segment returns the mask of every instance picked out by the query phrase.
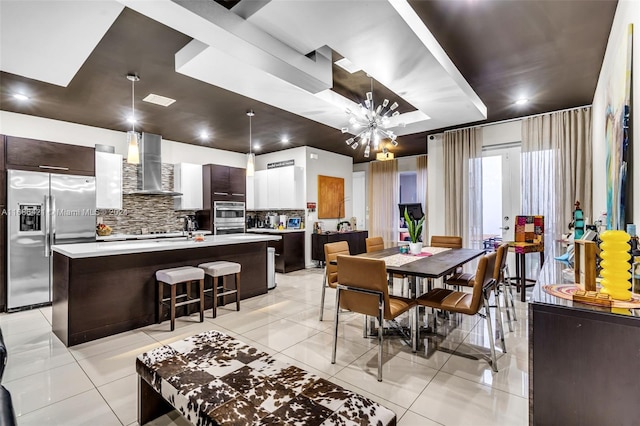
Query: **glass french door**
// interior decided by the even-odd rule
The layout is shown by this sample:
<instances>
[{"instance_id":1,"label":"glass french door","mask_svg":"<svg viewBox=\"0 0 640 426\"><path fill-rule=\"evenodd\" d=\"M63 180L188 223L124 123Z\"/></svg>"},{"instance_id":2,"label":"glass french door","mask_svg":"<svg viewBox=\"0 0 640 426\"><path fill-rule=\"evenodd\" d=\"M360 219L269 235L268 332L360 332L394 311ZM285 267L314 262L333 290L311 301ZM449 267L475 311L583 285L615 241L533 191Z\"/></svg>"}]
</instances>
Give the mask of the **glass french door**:
<instances>
[{"instance_id":1,"label":"glass french door","mask_svg":"<svg viewBox=\"0 0 640 426\"><path fill-rule=\"evenodd\" d=\"M502 145L494 147L487 147L483 149L482 177L483 205L483 241L487 247L497 241L513 241L515 217L520 212L520 143L516 144Z\"/></svg>"}]
</instances>

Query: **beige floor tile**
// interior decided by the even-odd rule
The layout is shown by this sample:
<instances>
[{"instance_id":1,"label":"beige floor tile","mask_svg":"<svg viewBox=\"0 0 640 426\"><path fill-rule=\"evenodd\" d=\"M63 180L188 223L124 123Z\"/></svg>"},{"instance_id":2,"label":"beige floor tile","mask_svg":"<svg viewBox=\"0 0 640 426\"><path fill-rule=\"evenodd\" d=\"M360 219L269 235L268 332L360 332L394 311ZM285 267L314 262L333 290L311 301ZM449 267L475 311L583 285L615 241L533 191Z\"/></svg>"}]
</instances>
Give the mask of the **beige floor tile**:
<instances>
[{"instance_id":1,"label":"beige floor tile","mask_svg":"<svg viewBox=\"0 0 640 426\"><path fill-rule=\"evenodd\" d=\"M152 421L145 424L145 426L192 426L192 423L188 422L185 418L180 415L178 411L173 411ZM139 423L137 421L130 424L129 426L139 426Z\"/></svg>"},{"instance_id":2,"label":"beige floor tile","mask_svg":"<svg viewBox=\"0 0 640 426\"><path fill-rule=\"evenodd\" d=\"M445 425L468 425L481 426L524 425L528 424L528 400L491 387L460 378L440 371L410 407L411 411Z\"/></svg>"},{"instance_id":3,"label":"beige floor tile","mask_svg":"<svg viewBox=\"0 0 640 426\"><path fill-rule=\"evenodd\" d=\"M30 330L43 330L50 329L51 325L40 311L39 309L33 309L33 310L10 313L11 314L4 313L0 315L0 326L4 337L16 334L20 334Z\"/></svg>"},{"instance_id":4,"label":"beige floor tile","mask_svg":"<svg viewBox=\"0 0 640 426\"><path fill-rule=\"evenodd\" d=\"M336 378L367 390L369 392L404 408L408 408L432 379L437 371L421 364L397 357L383 356L383 382L377 382L378 349L374 348L336 374Z\"/></svg>"},{"instance_id":5,"label":"beige floor tile","mask_svg":"<svg viewBox=\"0 0 640 426\"><path fill-rule=\"evenodd\" d=\"M43 425L52 426L84 426L89 425L112 426L120 426L121 423L105 401L94 388L88 391L32 412L18 418L18 424L22 426L39 426Z\"/></svg>"},{"instance_id":6,"label":"beige floor tile","mask_svg":"<svg viewBox=\"0 0 640 426\"><path fill-rule=\"evenodd\" d=\"M307 304L307 310L290 315L284 317L284 318L315 329L322 331L331 331L333 326L332 316L332 312L324 310L325 320L319 322L319 309L316 307L309 308Z\"/></svg>"},{"instance_id":7,"label":"beige floor tile","mask_svg":"<svg viewBox=\"0 0 640 426\"><path fill-rule=\"evenodd\" d=\"M143 342L144 343L127 346L80 360L77 362L86 373L96 387L98 387L135 373L135 361L138 355L162 345L158 342L150 344Z\"/></svg>"},{"instance_id":8,"label":"beige floor tile","mask_svg":"<svg viewBox=\"0 0 640 426\"><path fill-rule=\"evenodd\" d=\"M310 337L315 334L319 333L319 331L285 319L281 319L276 321L242 334L242 335L277 351L281 351L302 341Z\"/></svg>"},{"instance_id":9,"label":"beige floor tile","mask_svg":"<svg viewBox=\"0 0 640 426\"><path fill-rule=\"evenodd\" d=\"M135 344L152 344L156 341L140 330L134 330L127 332L121 333L70 347L69 352L73 355L75 359L80 360L106 352L113 351L117 349Z\"/></svg>"},{"instance_id":10,"label":"beige floor tile","mask_svg":"<svg viewBox=\"0 0 640 426\"><path fill-rule=\"evenodd\" d=\"M319 333L303 341L282 351L282 353L307 365L311 366L328 374L331 376L335 374L347 365L351 363L368 351L367 347L348 341L338 342L336 354L336 363L331 365L331 360L333 341L333 337L325 333Z\"/></svg>"},{"instance_id":11,"label":"beige floor tile","mask_svg":"<svg viewBox=\"0 0 640 426\"><path fill-rule=\"evenodd\" d=\"M398 426L437 426L442 424L433 421L427 418L413 412L409 410L407 410L402 417L398 423Z\"/></svg>"},{"instance_id":12,"label":"beige floor tile","mask_svg":"<svg viewBox=\"0 0 640 426\"><path fill-rule=\"evenodd\" d=\"M33 329L20 336L25 337L29 334L31 337L23 340L21 344L16 345L11 343L12 338L5 342L9 350L7 363L3 381L10 381L49 370L50 369L75 362L75 360L67 348L59 341L57 337L50 332L38 333L36 336Z\"/></svg>"},{"instance_id":13,"label":"beige floor tile","mask_svg":"<svg viewBox=\"0 0 640 426\"><path fill-rule=\"evenodd\" d=\"M47 306L40 308L40 310L42 314L45 318L49 324L52 324L52 306Z\"/></svg>"},{"instance_id":14,"label":"beige floor tile","mask_svg":"<svg viewBox=\"0 0 640 426\"><path fill-rule=\"evenodd\" d=\"M82 369L75 362L11 381L3 381L3 385L8 389L11 394L16 416L21 416L54 403L93 389L93 385Z\"/></svg>"},{"instance_id":15,"label":"beige floor tile","mask_svg":"<svg viewBox=\"0 0 640 426\"><path fill-rule=\"evenodd\" d=\"M529 377L527 364L522 362L517 357L507 354L498 358L498 372L494 373L489 363L484 359L475 360L455 355L452 355L443 367L441 371L469 380L490 386L521 397L528 398L528 383Z\"/></svg>"},{"instance_id":16,"label":"beige floor tile","mask_svg":"<svg viewBox=\"0 0 640 426\"><path fill-rule=\"evenodd\" d=\"M134 373L123 378L99 387L98 390L111 409L116 415L122 424L128 424L137 420L137 394L138 374Z\"/></svg>"},{"instance_id":17,"label":"beige floor tile","mask_svg":"<svg viewBox=\"0 0 640 426\"><path fill-rule=\"evenodd\" d=\"M219 317L214 319L210 319L209 322L215 325L219 325L226 329L236 333L242 334L270 323L280 320L282 318L268 311L264 311L259 308L255 308L245 307L244 310Z\"/></svg>"}]
</instances>

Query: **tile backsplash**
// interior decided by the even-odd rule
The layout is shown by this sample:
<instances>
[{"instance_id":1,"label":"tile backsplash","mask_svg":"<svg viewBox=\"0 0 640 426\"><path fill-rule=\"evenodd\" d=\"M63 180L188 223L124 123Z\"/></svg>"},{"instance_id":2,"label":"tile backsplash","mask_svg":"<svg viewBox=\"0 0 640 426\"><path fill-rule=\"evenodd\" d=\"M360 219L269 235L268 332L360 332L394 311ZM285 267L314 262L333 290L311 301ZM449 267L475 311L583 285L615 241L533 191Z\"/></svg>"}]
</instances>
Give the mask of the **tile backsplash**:
<instances>
[{"instance_id":1,"label":"tile backsplash","mask_svg":"<svg viewBox=\"0 0 640 426\"><path fill-rule=\"evenodd\" d=\"M150 232L167 231L167 232L183 230L183 216L195 213L192 211L174 210L174 197L169 195L135 195L129 194L139 188L139 165L129 164L123 161L123 210L98 210L98 216L102 218L102 222L112 227L112 233L129 234L141 234L143 228ZM167 190L173 190L173 174L174 170L172 164L162 164L162 189Z\"/></svg>"}]
</instances>

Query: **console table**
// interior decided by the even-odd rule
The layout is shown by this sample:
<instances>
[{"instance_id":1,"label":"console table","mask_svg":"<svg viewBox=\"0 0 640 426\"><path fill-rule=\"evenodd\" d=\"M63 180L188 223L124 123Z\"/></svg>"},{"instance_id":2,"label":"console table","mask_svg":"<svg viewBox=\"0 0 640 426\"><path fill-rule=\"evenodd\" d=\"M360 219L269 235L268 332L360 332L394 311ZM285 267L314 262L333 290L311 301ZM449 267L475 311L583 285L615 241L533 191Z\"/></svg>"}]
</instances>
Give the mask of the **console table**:
<instances>
[{"instance_id":1,"label":"console table","mask_svg":"<svg viewBox=\"0 0 640 426\"><path fill-rule=\"evenodd\" d=\"M327 232L320 234L312 234L311 244L312 242L312 260L321 262L325 262L324 247L325 243L331 243L341 241L348 241L350 252L352 255L364 253L366 252L366 246L365 241L368 236L368 230L363 230L361 231L337 232Z\"/></svg>"},{"instance_id":2,"label":"console table","mask_svg":"<svg viewBox=\"0 0 640 426\"><path fill-rule=\"evenodd\" d=\"M610 425L637 424L640 414L640 407L637 403L638 378L640 374L640 359L638 355L640 344L640 309L605 308L566 300L547 293L543 290L544 285L565 283L562 271L570 266L553 259L562 250L558 246L549 255L541 271L529 305L529 398L530 406L529 425L569 424L592 425ZM564 276L574 277L571 272Z\"/></svg>"}]
</instances>

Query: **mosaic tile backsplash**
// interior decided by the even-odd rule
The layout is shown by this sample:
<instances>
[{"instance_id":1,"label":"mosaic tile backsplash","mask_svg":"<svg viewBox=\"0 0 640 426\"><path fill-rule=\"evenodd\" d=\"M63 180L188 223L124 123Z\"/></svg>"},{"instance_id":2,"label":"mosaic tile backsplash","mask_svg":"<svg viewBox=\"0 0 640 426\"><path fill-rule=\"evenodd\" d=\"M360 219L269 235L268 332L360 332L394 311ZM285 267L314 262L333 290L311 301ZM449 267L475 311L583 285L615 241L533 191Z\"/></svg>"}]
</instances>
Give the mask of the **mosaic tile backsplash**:
<instances>
[{"instance_id":1,"label":"mosaic tile backsplash","mask_svg":"<svg viewBox=\"0 0 640 426\"><path fill-rule=\"evenodd\" d=\"M141 234L144 228L145 233L163 231L170 232L183 230L183 216L194 213L194 211L174 210L174 197L169 195L138 195L128 194L138 189L140 180L139 171L140 165L128 164L124 159L123 164L123 210L98 210L98 217L102 217L102 222L112 228L112 233L125 234ZM173 190L173 164L162 164L162 189L167 190Z\"/></svg>"}]
</instances>

